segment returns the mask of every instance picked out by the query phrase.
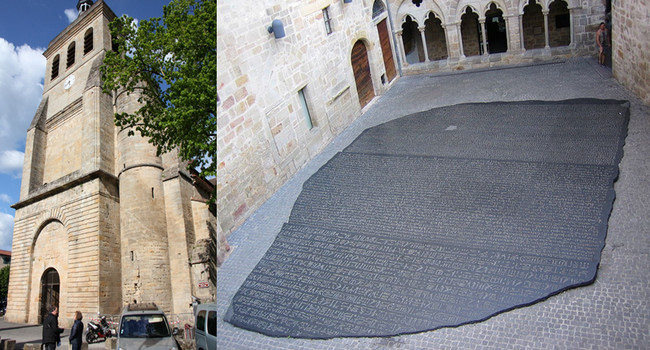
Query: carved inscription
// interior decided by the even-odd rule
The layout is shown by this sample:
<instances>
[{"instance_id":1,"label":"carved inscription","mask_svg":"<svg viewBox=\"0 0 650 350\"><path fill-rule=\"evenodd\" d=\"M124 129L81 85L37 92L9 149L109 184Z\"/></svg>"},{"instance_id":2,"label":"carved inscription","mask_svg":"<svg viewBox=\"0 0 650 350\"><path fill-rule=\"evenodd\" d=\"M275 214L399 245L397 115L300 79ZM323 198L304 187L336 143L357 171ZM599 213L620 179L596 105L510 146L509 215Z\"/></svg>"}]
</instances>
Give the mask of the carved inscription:
<instances>
[{"instance_id":1,"label":"carved inscription","mask_svg":"<svg viewBox=\"0 0 650 350\"><path fill-rule=\"evenodd\" d=\"M474 322L512 308L534 302L571 287L587 284L595 278L614 196L613 183L616 179L627 123L626 107L609 101L593 104L572 101L555 103L538 102L451 106L414 115L366 130L353 144L330 161L306 181L286 223L271 246L234 297L226 320L236 325L274 336L325 338L344 336L391 336Z\"/></svg>"}]
</instances>

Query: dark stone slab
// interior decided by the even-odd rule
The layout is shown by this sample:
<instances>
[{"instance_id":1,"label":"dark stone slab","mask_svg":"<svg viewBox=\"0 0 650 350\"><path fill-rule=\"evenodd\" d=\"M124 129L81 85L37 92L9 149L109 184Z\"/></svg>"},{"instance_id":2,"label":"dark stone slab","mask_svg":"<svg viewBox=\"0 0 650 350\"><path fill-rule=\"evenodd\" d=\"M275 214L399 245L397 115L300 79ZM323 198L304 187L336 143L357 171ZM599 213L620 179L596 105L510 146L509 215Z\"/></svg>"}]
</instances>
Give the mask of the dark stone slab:
<instances>
[{"instance_id":1,"label":"dark stone slab","mask_svg":"<svg viewBox=\"0 0 650 350\"><path fill-rule=\"evenodd\" d=\"M232 324L273 336L324 338L347 336L391 336L480 321L498 313L535 302L572 287L591 283L595 278L614 196L613 184L617 176L628 119L627 106L621 101L572 100L555 103L542 102L475 104L444 107L397 120L369 129L306 181L286 225L235 296L225 319Z\"/></svg>"},{"instance_id":2,"label":"dark stone slab","mask_svg":"<svg viewBox=\"0 0 650 350\"><path fill-rule=\"evenodd\" d=\"M601 164L616 165L622 155L622 147L629 117L629 102L614 100L579 99L557 102L531 101L521 102L464 104L444 107L407 116L365 130L345 151L366 154L417 155L462 158L497 159L542 162L556 162L580 164Z\"/></svg>"}]
</instances>

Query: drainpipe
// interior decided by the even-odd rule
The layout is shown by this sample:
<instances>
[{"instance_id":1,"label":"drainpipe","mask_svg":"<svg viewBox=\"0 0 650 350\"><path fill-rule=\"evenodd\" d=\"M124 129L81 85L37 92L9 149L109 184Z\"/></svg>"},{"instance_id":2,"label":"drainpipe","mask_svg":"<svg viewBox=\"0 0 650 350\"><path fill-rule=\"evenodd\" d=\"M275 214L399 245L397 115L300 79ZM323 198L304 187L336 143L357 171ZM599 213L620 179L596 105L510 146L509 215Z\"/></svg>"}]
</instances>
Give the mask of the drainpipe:
<instances>
[{"instance_id":1,"label":"drainpipe","mask_svg":"<svg viewBox=\"0 0 650 350\"><path fill-rule=\"evenodd\" d=\"M402 64L399 52L399 48L396 48L396 45L398 45L398 43L396 39L392 17L391 15L390 0L386 0L386 7L388 14L388 18L390 26L391 35L393 40L393 47L397 61L398 67L398 72L400 77L402 77L403 76L402 71Z\"/></svg>"}]
</instances>

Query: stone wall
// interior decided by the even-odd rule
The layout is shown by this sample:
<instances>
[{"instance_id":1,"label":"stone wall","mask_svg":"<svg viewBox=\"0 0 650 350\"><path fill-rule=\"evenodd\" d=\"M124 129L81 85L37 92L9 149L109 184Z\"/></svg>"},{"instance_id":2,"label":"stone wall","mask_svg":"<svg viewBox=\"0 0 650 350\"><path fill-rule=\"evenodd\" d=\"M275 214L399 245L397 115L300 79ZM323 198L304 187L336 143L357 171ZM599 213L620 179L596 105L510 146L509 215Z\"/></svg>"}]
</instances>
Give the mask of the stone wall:
<instances>
[{"instance_id":1,"label":"stone wall","mask_svg":"<svg viewBox=\"0 0 650 350\"><path fill-rule=\"evenodd\" d=\"M61 319L73 319L75 309L85 314L110 313L114 312L115 305L121 305L120 293L111 293L110 286L120 285L120 267L117 259L119 248L115 245L114 238L119 232L115 224L104 226L97 213L103 208L117 205L117 200L99 178L16 210L12 251L13 255L6 320L12 322L38 323L39 307L40 280L44 272L50 268L56 269L64 286L60 295L60 311ZM106 254L100 259L98 254L100 245L107 250ZM108 269L108 259L115 265ZM100 272L100 266L107 268ZM105 309L110 304L114 307Z\"/></svg>"},{"instance_id":2,"label":"stone wall","mask_svg":"<svg viewBox=\"0 0 650 350\"><path fill-rule=\"evenodd\" d=\"M217 14L217 86L218 96L217 119L217 194L219 262L226 256L227 236L294 174L361 113L350 58L351 49L357 40L363 40L367 46L375 94L380 96L391 84L382 84L380 77L385 72L375 24L387 15L392 23L391 46L404 74L471 69L593 54L595 47L593 26L604 18L604 0L568 0L564 2L570 13L573 36L569 27L554 32L555 16L551 0L537 1L544 11L549 11L550 49L525 50L522 46L520 23L528 0L510 0L494 2L506 22L508 51L497 55L479 55L478 32L475 24L461 30L461 17L469 7L483 21L492 1L487 0L449 1L424 0L416 4L409 0L391 0L385 3L387 10L380 18L372 19L373 0L355 1L349 4L332 0L287 1L269 0L261 2L219 2ZM421 41L420 32L402 33L403 24L407 17L422 25L432 12L440 21L442 30L425 32L426 37L435 38L428 46L436 48L427 63L423 57L423 52L413 53L413 60L426 62L404 63L404 45L415 50L410 42L402 43L403 38ZM286 35L278 40L266 30L276 18L283 22ZM309 129L298 96L299 89L304 91L314 127ZM328 8L333 32L328 35L325 31L323 8ZM571 44L558 47L552 46L567 43L567 36ZM466 47L462 56L461 45Z\"/></svg>"},{"instance_id":3,"label":"stone wall","mask_svg":"<svg viewBox=\"0 0 650 350\"><path fill-rule=\"evenodd\" d=\"M385 72L376 23L387 16L372 19L372 1L354 1L349 4L333 0L262 1L218 2L217 17L217 84L219 100L217 110L217 194L218 225L225 237L337 135L361 114L351 62L351 50L356 41L363 40L368 48L368 54L375 96L383 93L391 83L382 84L381 77ZM281 20L286 34L284 38L276 39L266 30L276 18ZM298 90L303 90L314 128L309 129L298 95ZM326 34L323 11L327 6L331 20L332 34Z\"/></svg>"},{"instance_id":4,"label":"stone wall","mask_svg":"<svg viewBox=\"0 0 650 350\"><path fill-rule=\"evenodd\" d=\"M628 1L618 0L612 6L612 12L613 72L616 79L633 92L646 104L650 104L650 40L649 36L650 30L650 0Z\"/></svg>"}]
</instances>

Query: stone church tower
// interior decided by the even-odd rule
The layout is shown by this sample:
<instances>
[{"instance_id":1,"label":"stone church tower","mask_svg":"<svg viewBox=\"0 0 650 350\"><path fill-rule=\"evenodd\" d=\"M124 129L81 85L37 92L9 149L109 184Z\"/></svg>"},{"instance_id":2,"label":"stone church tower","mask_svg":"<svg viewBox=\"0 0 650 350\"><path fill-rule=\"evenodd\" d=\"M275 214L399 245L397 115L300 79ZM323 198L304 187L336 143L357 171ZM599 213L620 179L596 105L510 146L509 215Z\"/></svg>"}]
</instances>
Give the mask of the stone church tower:
<instances>
[{"instance_id":1,"label":"stone church tower","mask_svg":"<svg viewBox=\"0 0 650 350\"><path fill-rule=\"evenodd\" d=\"M106 52L112 48L108 25L116 16L104 1L78 0L79 17L52 40L44 54L47 60L43 97L27 133L20 201L13 206L16 210L9 292L6 319L13 322L40 323L49 305L58 305L63 323L71 320L76 309L85 314L119 314L123 305L130 302L156 302L166 313L187 313L192 295L208 300L216 297L212 275L215 217L205 203L214 186L187 169L174 153L156 156L156 149L136 132L133 137L113 125L114 112L135 111L138 107L135 95L119 94L113 96L102 93L100 67Z\"/></svg>"}]
</instances>

